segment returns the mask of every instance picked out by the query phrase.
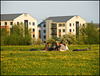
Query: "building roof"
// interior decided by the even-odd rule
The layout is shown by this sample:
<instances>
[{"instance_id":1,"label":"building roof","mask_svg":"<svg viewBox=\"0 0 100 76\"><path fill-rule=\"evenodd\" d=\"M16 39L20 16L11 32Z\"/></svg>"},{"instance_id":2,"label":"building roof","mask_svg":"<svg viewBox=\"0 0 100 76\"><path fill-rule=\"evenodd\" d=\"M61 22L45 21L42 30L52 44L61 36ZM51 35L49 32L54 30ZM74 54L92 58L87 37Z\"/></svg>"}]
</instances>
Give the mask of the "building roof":
<instances>
[{"instance_id":1,"label":"building roof","mask_svg":"<svg viewBox=\"0 0 100 76\"><path fill-rule=\"evenodd\" d=\"M55 17L50 17L45 20L53 20L53 22L66 22L73 17L75 16L59 16Z\"/></svg>"},{"instance_id":2,"label":"building roof","mask_svg":"<svg viewBox=\"0 0 100 76\"><path fill-rule=\"evenodd\" d=\"M19 16L23 14L22 13L20 14L1 14L1 21L8 21L13 20Z\"/></svg>"},{"instance_id":3,"label":"building roof","mask_svg":"<svg viewBox=\"0 0 100 76\"><path fill-rule=\"evenodd\" d=\"M41 27L41 24L46 22L45 21L41 22L39 25L38 23L38 27Z\"/></svg>"}]
</instances>

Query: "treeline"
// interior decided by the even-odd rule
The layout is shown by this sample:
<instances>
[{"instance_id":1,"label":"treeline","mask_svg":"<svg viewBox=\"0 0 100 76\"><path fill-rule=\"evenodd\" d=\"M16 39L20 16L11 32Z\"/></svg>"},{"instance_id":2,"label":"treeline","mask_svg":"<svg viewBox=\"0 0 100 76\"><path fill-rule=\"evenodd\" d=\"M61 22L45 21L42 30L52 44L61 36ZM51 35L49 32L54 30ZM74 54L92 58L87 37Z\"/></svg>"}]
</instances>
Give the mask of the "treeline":
<instances>
[{"instance_id":1,"label":"treeline","mask_svg":"<svg viewBox=\"0 0 100 76\"><path fill-rule=\"evenodd\" d=\"M99 44L99 37L100 29L99 29L96 27L95 26L93 23L87 23L86 26L79 27L79 32L78 33L80 34L77 35L67 34L60 38L54 37L51 38L53 39L48 39L47 42L54 43L55 45L56 41L57 41L61 42L65 44L70 44L68 45L72 44L76 44L80 45L87 44L91 45L92 44Z\"/></svg>"},{"instance_id":2,"label":"treeline","mask_svg":"<svg viewBox=\"0 0 100 76\"><path fill-rule=\"evenodd\" d=\"M79 34L77 35L67 34L60 38L55 37L51 37L53 38L47 40L46 42L49 42L55 44L56 42L57 41L61 42L65 44L70 44L68 45L73 44L80 44L78 45L85 44L99 44L99 37L100 29L96 28L94 24L92 23L87 23L86 26L79 27ZM1 40L1 45L30 45L32 44L39 45L44 43L39 39L36 40L34 37L34 40L31 36L31 32L32 32L30 28L29 30L26 26L25 27L23 23L18 24L20 25L16 25L12 26L11 30L10 28L10 33L3 28L1 30L1 38L0 36Z\"/></svg>"},{"instance_id":3,"label":"treeline","mask_svg":"<svg viewBox=\"0 0 100 76\"><path fill-rule=\"evenodd\" d=\"M1 40L1 45L27 45L36 44L37 45L42 44L42 41L39 39L36 40L34 37L34 40L31 36L31 31L32 33L31 29L27 29L29 28L23 25L25 24L21 23L18 25L11 26L13 27L9 30L11 31L9 32L4 28L1 29L1 38L0 36Z\"/></svg>"}]
</instances>

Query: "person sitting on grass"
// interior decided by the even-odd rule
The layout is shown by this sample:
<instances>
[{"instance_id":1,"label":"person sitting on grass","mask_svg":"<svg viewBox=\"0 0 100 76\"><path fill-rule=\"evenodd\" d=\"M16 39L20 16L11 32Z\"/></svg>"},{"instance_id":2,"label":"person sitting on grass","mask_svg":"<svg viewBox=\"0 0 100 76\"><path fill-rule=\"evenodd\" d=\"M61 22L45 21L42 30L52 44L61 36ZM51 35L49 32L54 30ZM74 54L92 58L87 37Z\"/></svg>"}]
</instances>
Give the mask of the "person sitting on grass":
<instances>
[{"instance_id":1,"label":"person sitting on grass","mask_svg":"<svg viewBox=\"0 0 100 76\"><path fill-rule=\"evenodd\" d=\"M50 49L49 47L49 51L55 50L54 49L54 44L51 44Z\"/></svg>"},{"instance_id":2,"label":"person sitting on grass","mask_svg":"<svg viewBox=\"0 0 100 76\"><path fill-rule=\"evenodd\" d=\"M49 51L49 42L47 42L45 46L45 50L48 51Z\"/></svg>"},{"instance_id":3,"label":"person sitting on grass","mask_svg":"<svg viewBox=\"0 0 100 76\"><path fill-rule=\"evenodd\" d=\"M66 46L64 44L63 45L61 41L60 46L61 46L59 51L66 51Z\"/></svg>"},{"instance_id":4,"label":"person sitting on grass","mask_svg":"<svg viewBox=\"0 0 100 76\"><path fill-rule=\"evenodd\" d=\"M42 50L43 51L48 51L49 49L49 42L47 42L45 46Z\"/></svg>"},{"instance_id":5,"label":"person sitting on grass","mask_svg":"<svg viewBox=\"0 0 100 76\"><path fill-rule=\"evenodd\" d=\"M66 44L63 45L66 47L66 51L68 51L69 50Z\"/></svg>"},{"instance_id":6,"label":"person sitting on grass","mask_svg":"<svg viewBox=\"0 0 100 76\"><path fill-rule=\"evenodd\" d=\"M59 42L57 41L55 48L55 50L59 51L60 49L59 48L61 47Z\"/></svg>"}]
</instances>

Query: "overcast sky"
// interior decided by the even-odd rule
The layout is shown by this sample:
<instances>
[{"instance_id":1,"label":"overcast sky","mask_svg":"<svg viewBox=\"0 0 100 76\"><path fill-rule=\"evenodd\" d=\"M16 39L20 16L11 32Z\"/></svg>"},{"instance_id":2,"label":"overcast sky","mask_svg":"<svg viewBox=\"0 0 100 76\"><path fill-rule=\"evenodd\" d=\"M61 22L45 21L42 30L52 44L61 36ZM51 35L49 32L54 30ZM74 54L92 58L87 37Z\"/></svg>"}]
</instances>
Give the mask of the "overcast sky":
<instances>
[{"instance_id":1,"label":"overcast sky","mask_svg":"<svg viewBox=\"0 0 100 76\"><path fill-rule=\"evenodd\" d=\"M99 1L1 1L1 14L9 14L22 13L26 13L30 14L30 15L38 20L38 24L44 19L47 17L52 16L65 16L78 15L80 16L88 22L94 21L92 22L95 23L99 23Z\"/></svg>"}]
</instances>

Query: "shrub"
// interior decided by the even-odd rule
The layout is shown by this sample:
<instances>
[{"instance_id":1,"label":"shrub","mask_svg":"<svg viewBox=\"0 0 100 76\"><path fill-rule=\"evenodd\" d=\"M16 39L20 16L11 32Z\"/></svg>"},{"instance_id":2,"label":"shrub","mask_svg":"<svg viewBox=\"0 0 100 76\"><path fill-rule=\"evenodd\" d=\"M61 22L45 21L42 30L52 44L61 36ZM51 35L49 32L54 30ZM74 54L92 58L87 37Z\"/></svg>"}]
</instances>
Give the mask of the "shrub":
<instances>
[{"instance_id":1,"label":"shrub","mask_svg":"<svg viewBox=\"0 0 100 76\"><path fill-rule=\"evenodd\" d=\"M76 39L75 38L76 36L71 34L68 34L64 35L63 38L62 36L60 41L65 44L70 44L68 45L72 44L76 44Z\"/></svg>"},{"instance_id":2,"label":"shrub","mask_svg":"<svg viewBox=\"0 0 100 76\"><path fill-rule=\"evenodd\" d=\"M46 42L48 42L52 44L56 44L56 40L55 40L51 38L51 39L46 40Z\"/></svg>"},{"instance_id":3,"label":"shrub","mask_svg":"<svg viewBox=\"0 0 100 76\"><path fill-rule=\"evenodd\" d=\"M32 44L35 45L39 45L43 44L42 40L41 39L37 39L33 38L32 40Z\"/></svg>"}]
</instances>

